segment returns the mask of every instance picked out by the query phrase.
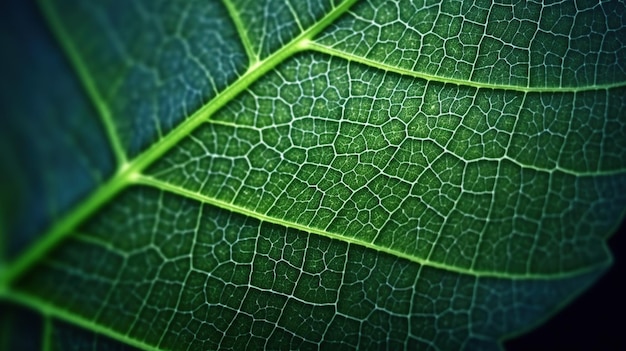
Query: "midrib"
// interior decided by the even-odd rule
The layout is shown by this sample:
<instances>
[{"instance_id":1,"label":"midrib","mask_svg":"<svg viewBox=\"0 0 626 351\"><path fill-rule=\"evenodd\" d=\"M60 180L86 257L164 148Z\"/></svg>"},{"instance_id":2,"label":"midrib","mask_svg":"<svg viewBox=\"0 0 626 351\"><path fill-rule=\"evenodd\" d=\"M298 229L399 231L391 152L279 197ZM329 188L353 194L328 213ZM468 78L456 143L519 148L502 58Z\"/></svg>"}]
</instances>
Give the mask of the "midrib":
<instances>
[{"instance_id":1,"label":"midrib","mask_svg":"<svg viewBox=\"0 0 626 351\"><path fill-rule=\"evenodd\" d=\"M119 164L117 172L85 199L76 204L64 217L59 220L36 242L13 262L6 266L6 270L0 275L0 296L10 294L11 284L37 263L48 253L66 238L71 235L76 228L124 189L133 184L143 171L206 121L213 114L267 73L289 57L306 48L311 39L349 9L357 0L347 0L331 10L326 16L281 48L266 58L253 64L241 77L157 142L133 159L126 161L118 139L115 135L113 124L108 111L100 99L93 101L101 115ZM88 95L93 98L98 96L93 83L90 79L84 64L70 46L66 43L62 45L67 55L72 56L79 77L88 91ZM60 26L59 21L53 18L47 18L51 25ZM50 16L49 11L44 12ZM61 42L64 38L58 38Z\"/></svg>"}]
</instances>

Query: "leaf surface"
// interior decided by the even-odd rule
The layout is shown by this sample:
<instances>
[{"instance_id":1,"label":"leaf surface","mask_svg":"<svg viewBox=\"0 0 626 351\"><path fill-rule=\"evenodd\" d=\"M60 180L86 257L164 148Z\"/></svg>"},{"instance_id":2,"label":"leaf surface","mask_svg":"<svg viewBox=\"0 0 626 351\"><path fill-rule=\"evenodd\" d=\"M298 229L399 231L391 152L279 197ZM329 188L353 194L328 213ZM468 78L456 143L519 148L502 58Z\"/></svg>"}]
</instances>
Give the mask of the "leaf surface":
<instances>
[{"instance_id":1,"label":"leaf surface","mask_svg":"<svg viewBox=\"0 0 626 351\"><path fill-rule=\"evenodd\" d=\"M21 151L2 156L8 179L23 184L2 197L6 264L0 274L0 296L54 318L44 321L44 343L61 349L73 338L94 349L120 349L126 345L147 349L342 348L497 349L501 340L540 322L592 283L612 260L604 242L623 215L626 202L626 45L626 7L616 2L576 8L568 3L507 5L475 2L191 1L76 2L59 0L40 2L43 16L62 47L57 50L37 15L27 16L24 4L10 7L34 26L11 21L14 31L34 44L17 72L2 68L19 82L14 92L3 84L3 143ZM5 61L19 67L25 43L4 35L1 42L13 50ZM9 203L20 200L16 218L8 216ZM35 87L33 102L20 110L31 87ZM50 125L44 139L33 121Z\"/></svg>"}]
</instances>

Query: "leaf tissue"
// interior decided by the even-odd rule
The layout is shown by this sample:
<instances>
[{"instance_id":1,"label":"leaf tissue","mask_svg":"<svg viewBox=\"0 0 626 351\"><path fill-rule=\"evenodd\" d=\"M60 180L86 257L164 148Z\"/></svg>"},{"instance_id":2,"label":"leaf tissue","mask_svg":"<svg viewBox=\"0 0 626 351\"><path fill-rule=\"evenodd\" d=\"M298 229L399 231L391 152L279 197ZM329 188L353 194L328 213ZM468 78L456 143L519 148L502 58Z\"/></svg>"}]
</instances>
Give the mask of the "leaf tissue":
<instances>
[{"instance_id":1,"label":"leaf tissue","mask_svg":"<svg viewBox=\"0 0 626 351\"><path fill-rule=\"evenodd\" d=\"M2 5L0 112L0 263L1 339L3 348L65 349L73 345L90 349L204 350L209 349L499 349L501 342L540 323L593 283L612 263L606 240L622 219L626 203L626 4L617 1L589 2L274 0L158 0L109 1L43 0L36 4L14 0Z\"/></svg>"}]
</instances>

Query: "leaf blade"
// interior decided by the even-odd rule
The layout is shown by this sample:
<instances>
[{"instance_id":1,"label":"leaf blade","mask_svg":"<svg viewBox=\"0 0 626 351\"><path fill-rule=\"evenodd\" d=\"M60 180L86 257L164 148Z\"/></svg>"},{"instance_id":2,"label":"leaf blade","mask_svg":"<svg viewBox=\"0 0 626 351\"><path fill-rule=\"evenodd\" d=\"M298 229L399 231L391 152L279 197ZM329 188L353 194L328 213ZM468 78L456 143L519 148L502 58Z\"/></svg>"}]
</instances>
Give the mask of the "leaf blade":
<instances>
[{"instance_id":1,"label":"leaf blade","mask_svg":"<svg viewBox=\"0 0 626 351\"><path fill-rule=\"evenodd\" d=\"M84 320L111 331L110 336L132 338L134 344L152 349L173 349L182 343L194 348L235 348L258 347L274 348L284 344L292 348L326 347L348 345L367 348L417 343L416 345L458 349L478 342L495 347L500 337L538 318L561 303L563 297L580 290L597 278L602 269L586 275L554 280L481 278L434 269L364 248L258 221L150 188L131 188L58 251L19 283L20 292L36 306L41 305L50 313L61 318ZM138 210L145 215L129 221L125 213Z\"/></svg>"},{"instance_id":2,"label":"leaf blade","mask_svg":"<svg viewBox=\"0 0 626 351\"><path fill-rule=\"evenodd\" d=\"M136 92L127 88L128 95L116 93L129 101L117 106L115 117L124 124L129 116L138 128L128 130L141 132L146 115L155 117L155 126L150 127L145 134L136 137L124 127L126 146L133 158L126 163L117 151L121 166L110 182L119 186L102 189L107 196L92 195L93 205L86 210L79 203L77 212L70 212L66 220L50 231L55 235L44 238L35 248L9 267L11 287L3 275L0 295L5 299L22 303L40 311L107 334L116 339L148 349L160 347L173 348L179 341L188 341L199 347L213 346L236 347L278 345L288 341L292 347L315 347L318 343L339 341L338 347L348 345L383 347L408 346L415 342L424 346L497 348L497 339L557 308L558 302L573 291L592 282L610 260L603 241L609 230L607 226L621 216L624 200L620 195L624 186L623 177L624 145L619 142L626 132L621 126L624 103L619 94L623 84L610 82L605 86L592 85L581 88L560 84L568 89L562 94L550 91L551 87L541 87L541 76L537 87L514 89L514 85L492 86L492 96L500 94L503 108L490 104L485 108L520 118L516 112L507 112L504 107L514 106L517 99L523 101L540 101L543 109L522 118L531 127L550 119L550 112L563 104L552 97L563 95L572 100L567 110L571 116L588 113L593 118L564 128L568 137L578 133L578 139L552 141L539 135L543 130L557 135L563 128L557 124L570 121L557 113L556 125L537 127L535 135L518 142L511 142L488 133L494 130L515 135L521 123L490 125L489 116L482 119L470 114L464 115L457 112L471 107L481 109L480 104L465 103L463 99L489 93L482 84L492 84L490 74L485 83L470 81L464 82L453 77L454 82L467 84L439 84L444 81L449 83L451 78L422 73L406 75L428 80L413 79L414 90L403 88L405 77L386 72L381 80L373 74L367 77L367 71L375 68L370 58L359 60L349 55L314 42L314 35L336 20L341 12L351 6L349 1L336 6L327 4L310 11L300 11L299 4L287 4L274 15L289 14L295 20L287 22L291 29L284 31L286 37L278 36L278 51L272 51L272 43L263 41L262 36L242 41L245 47L235 50L241 64L231 71L237 77L234 83L223 80L226 87L215 94L213 100L208 92L200 94L208 99L196 106L202 108L192 113L176 113L175 122L149 109L153 102L146 105L128 103ZM206 194L199 190L163 182L165 173L156 174L154 179L142 175L149 166L163 158L166 162L159 165L161 171L186 159L185 150L177 147L188 145L188 140L195 140L203 151L213 141L197 137L207 133L207 128L213 130L218 139L266 147L265 150L287 152L282 145L286 137L301 143L308 143L304 149L315 151L316 146L330 147L333 151L316 155L309 153L306 157L315 158L317 167L325 170L320 175L310 170L306 179L302 179L306 166L289 170L300 181L316 178L315 183L330 182L340 178L326 177L333 172L341 178L354 175L353 185L363 184L353 194L329 185L321 185L322 192L302 197L302 191L281 180L277 166L258 148L244 158L248 164L271 175L275 191L292 193L286 198L278 197L272 206L262 208L252 192L241 191L225 196ZM454 212L443 213L444 223L461 228L461 234L478 234L479 240L440 236L435 233L447 231L445 226L436 226L431 239L436 242L441 238L461 241L457 246L432 247L419 257L412 252L407 255L392 247L399 242L396 238L379 234L389 232L389 224L379 221L388 214L396 214L408 210L413 212L409 218L420 220L419 206L425 204L431 208L447 208L458 193L450 183L475 196L482 195L506 181L511 187L498 188L498 193L527 193L529 199L513 196L513 205L494 196L482 202L483 206L471 207L476 201L457 201L455 211L464 206L457 216ZM591 240L595 250L579 249L586 256L572 264L557 261L573 255L563 241L545 242L539 237L527 236L532 243L517 241L511 246L497 247L498 232L473 227L482 220L472 220L471 216L490 219L485 213L501 213L506 209L515 211L509 218L530 223L520 225L533 227L535 219L547 210L558 223L581 216L589 226L598 228L593 235L580 235L581 241ZM245 99L264 98L270 102L274 97L265 90L274 82L290 83L289 67L293 67L294 60L304 62L301 66L307 69L306 60L311 58L332 70L317 69L316 75L330 80L334 79L331 71L346 71L351 75L368 78L369 88L361 89L376 99L363 99L357 85L364 83L352 79L349 89L333 91L340 83L327 84L327 89L320 91L315 83L309 87L319 102L331 102L312 104L306 103L299 105L293 101L303 96L297 92L308 83L306 74L291 83L303 83L294 91L278 86L279 97L288 108L309 108L309 114L274 113L260 104L251 109L252 113L238 113L238 106L246 106ZM411 183L410 191L393 183L411 173L397 150L412 151L416 148L402 142L408 135L414 143L420 127L430 129L428 137L435 141L429 147L439 150L423 153L423 162L408 162L414 167L422 165L424 172L430 172L435 176L419 177L420 182ZM542 250L551 245L551 251L544 253L547 258L556 252L556 258L547 269L553 273L532 275L526 273L545 270L540 261L526 261L526 267L510 267L506 261L498 260L487 264L497 266L504 263L504 275L493 274L476 263L477 258L489 260L492 252L497 255L506 250L515 257L534 256L533 250ZM461 302L457 307L456 302L481 295L488 307L495 291L501 305L519 307L524 320L515 320L513 314L500 313L496 323L475 329L472 321L485 322L485 314L472 309L473 305ZM434 127L427 123L417 124L415 130L401 129L402 119L397 117L398 101L402 102L402 94L420 97L433 96L423 101L416 111L431 113L434 118ZM231 179L252 188L263 182L264 176L250 171L242 175L239 167L214 168L201 168L204 173L234 175ZM337 137L329 143L321 132L316 142L277 130L284 125L296 125L299 118L310 119L296 132L316 135L315 123L327 123L323 132L336 131ZM352 228L342 232L343 236L323 232L313 226L308 211L314 211L314 220L325 228L350 226L341 222L341 216L332 217L333 210L341 214L345 219L354 216L364 227L375 228L369 232ZM258 3L254 2L240 11L230 11L231 16L240 12L251 19L231 27L232 33L248 30L253 34L261 28L267 29L268 22L259 26L254 23ZM331 110L336 99L347 93L352 108L342 118L334 119L324 115L326 108ZM237 158L246 147L240 145L224 151L212 152L208 158L212 162L227 161L234 154ZM323 8L333 8L333 13L305 30L307 21L316 23L316 15L308 16ZM418 201L407 201L407 194L420 186L443 196L431 196L428 191L416 192ZM373 165L383 170L383 174L351 172L357 168ZM317 208L307 206L319 202L316 194L332 199L329 206ZM333 200L342 200L343 195L357 204L355 211ZM118 55L111 67L118 69L126 64L124 55ZM220 184L211 184L205 174L199 177L203 190ZM44 261L44 254L62 240L69 239ZM211 20L214 25L229 13L227 6ZM248 218L213 207L212 203L246 214ZM49 285L54 297L44 296L40 290L42 283ZM534 143L547 147L546 160L538 157L544 150L531 148ZM471 140L478 135L492 141L491 146ZM503 155L511 159L495 167L491 163ZM545 232L556 226L541 219L540 226ZM293 153L287 158L296 166L302 156ZM247 337L238 339L240 331L236 326L251 330ZM226 318L221 321L212 320L213 314L206 312L207 308ZM299 199L305 207L291 206L289 197ZM424 285L443 286L442 290L423 291ZM119 75L121 81L141 82L131 76ZM118 87L109 89L104 81L100 86L112 96ZM239 241L239 235L246 230L251 230L247 240ZM239 249L252 239L256 239L254 248ZM468 254L464 250L473 251L474 262L463 261ZM616 59L617 65L611 66L619 79L619 66L623 61ZM565 204L555 211L548 205L559 201ZM284 227L254 220L259 217L271 222L288 225ZM216 249L224 240L216 241L221 234L226 239L226 248ZM350 160L353 155L368 158L365 162ZM96 11L91 14L98 20L108 17ZM395 148L386 158L379 155L388 148ZM587 162L583 165L575 162L581 153ZM311 53L299 53L304 50L316 50L330 55ZM68 283L54 284L54 280L63 276ZM482 238L490 235L496 237L485 245ZM579 141L590 135L592 146ZM432 255L440 255L442 264L430 259ZM398 300L411 301L409 311L407 305L397 304ZM198 15L213 7L205 7L193 12ZM528 306L540 303L545 303L536 311ZM481 154L496 155L486 160L480 160ZM358 174L366 178L373 174L373 180L358 180ZM391 65L380 67L381 71L393 71ZM95 76L103 74L93 67L89 69ZM82 49L90 45L86 39L79 45ZM184 169L177 178L184 179L188 170ZM384 14L385 7L375 10L376 15ZM264 59L256 62L256 49ZM249 59L251 66L245 71L245 58ZM355 9L354 14L364 10L366 4ZM433 114L436 109L447 111L442 115ZM262 120L264 116L270 116L271 125ZM615 115L604 125L604 116ZM390 96L377 95L379 91L390 92ZM290 221L279 220L287 212ZM416 326L424 326L420 332L411 330ZM167 188L168 192L158 192L154 188ZM596 209L609 209L608 213L599 213ZM611 140L618 141L612 148L608 146ZM141 15L143 8L136 7L135 12ZM194 156L187 165L201 159ZM425 226L416 226L421 229L428 227L429 222L424 220ZM205 304L196 298L204 294ZM126 32L121 34L132 36L134 29ZM154 92L152 88L140 90L146 93ZM311 232L328 236L333 238L318 237ZM407 228L406 224L397 228L400 232ZM110 98L112 104L118 104L117 98ZM584 145L581 152L574 149L579 145ZM134 184L150 185L152 190ZM367 201L382 202L379 207ZM339 127L328 127L339 120ZM434 309L436 316L446 316L432 320ZM584 71L583 78L587 80L589 71ZM611 52L619 58L618 48ZM434 300L438 302L433 309L429 309ZM68 282L75 279L76 289ZM603 104L598 104L599 97L604 97ZM203 122L207 117L212 117L208 124ZM473 162L477 164L475 168L466 165ZM309 232L299 232L293 228L304 229ZM380 106L387 101L391 102L390 106ZM371 134L372 127L381 131ZM183 157L172 157L178 151ZM348 58L349 63L343 62L339 58ZM539 197L539 205L531 203ZM193 211L210 215L194 215ZM244 225L250 221L257 224L249 226ZM85 35L91 32L87 30L77 36ZM455 29L453 20L448 27ZM270 8L269 2L260 6ZM466 271L459 272L457 267L462 267ZM382 231L375 230L382 223ZM559 239L572 240L562 235ZM590 124L592 131L584 130ZM167 136L160 133L171 130ZM445 262L449 256L454 262ZM188 328L179 328L186 322ZM485 221L484 228L492 225ZM457 179L462 172L463 181ZM232 267L238 263L245 267ZM84 20L77 15L74 20ZM189 332L189 325L196 332ZM324 214L330 208L331 215ZM596 263L589 267L584 263ZM370 271L361 276L357 273ZM360 308L352 311L355 304ZM204 286L199 283L211 281ZM547 192L544 183L549 183ZM322 284L313 284L321 279ZM496 122L499 116L492 116ZM387 123L380 122L387 117ZM399 287L397 292L391 286ZM356 61L370 66L359 65ZM112 267L105 266L111 261ZM541 296L540 301L532 300ZM507 15L501 11L497 15ZM489 245L495 246L489 251Z\"/></svg>"}]
</instances>

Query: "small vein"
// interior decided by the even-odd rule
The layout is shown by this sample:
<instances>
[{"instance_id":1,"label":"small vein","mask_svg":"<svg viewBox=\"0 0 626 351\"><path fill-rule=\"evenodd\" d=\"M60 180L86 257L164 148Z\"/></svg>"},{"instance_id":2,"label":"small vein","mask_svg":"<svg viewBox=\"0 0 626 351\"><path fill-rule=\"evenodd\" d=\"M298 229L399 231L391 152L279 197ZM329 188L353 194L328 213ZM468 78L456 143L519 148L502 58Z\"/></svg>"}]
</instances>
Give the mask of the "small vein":
<instances>
[{"instance_id":1,"label":"small vein","mask_svg":"<svg viewBox=\"0 0 626 351\"><path fill-rule=\"evenodd\" d=\"M98 90L94 81L91 77L86 66L77 50L69 38L69 36L51 2L41 0L39 3L45 18L49 26L68 57L82 84L95 108L99 115L114 153L118 167L121 167L127 163L127 156L123 147L109 108Z\"/></svg>"},{"instance_id":2,"label":"small vein","mask_svg":"<svg viewBox=\"0 0 626 351\"><path fill-rule=\"evenodd\" d=\"M300 30L300 32L303 32L305 30L301 23L301 22L298 16L297 11L293 8L292 4L288 1L287 0L286 5L294 18L294 20L298 26Z\"/></svg>"},{"instance_id":3,"label":"small vein","mask_svg":"<svg viewBox=\"0 0 626 351\"><path fill-rule=\"evenodd\" d=\"M255 52L252 44L244 25L239 13L235 7L231 0L224 0L222 1L228 12L231 19L234 24L243 46L249 59L249 67L254 67L260 60L258 53Z\"/></svg>"},{"instance_id":4,"label":"small vein","mask_svg":"<svg viewBox=\"0 0 626 351\"><path fill-rule=\"evenodd\" d=\"M483 161L492 162L497 162L508 161L522 169L531 170L538 172L552 174L556 173L580 177L605 177L614 176L626 173L626 168L619 168L604 170L593 170L581 171L561 166L557 164L552 167L542 167L520 161L513 157L506 154L499 157L482 157L466 160L461 155L449 150L446 144L442 144L435 139L429 138L414 138L414 140L430 141L445 151L443 152L469 164ZM258 127L241 124L229 121L208 119L206 123L211 125L222 126L230 128L244 129L254 131L259 131Z\"/></svg>"}]
</instances>

